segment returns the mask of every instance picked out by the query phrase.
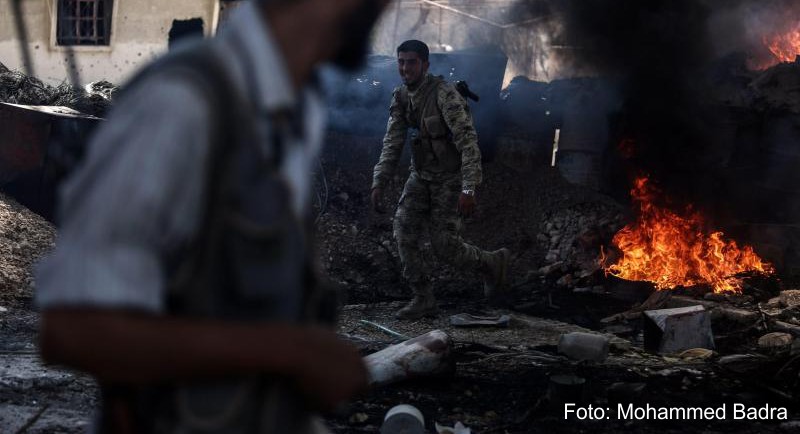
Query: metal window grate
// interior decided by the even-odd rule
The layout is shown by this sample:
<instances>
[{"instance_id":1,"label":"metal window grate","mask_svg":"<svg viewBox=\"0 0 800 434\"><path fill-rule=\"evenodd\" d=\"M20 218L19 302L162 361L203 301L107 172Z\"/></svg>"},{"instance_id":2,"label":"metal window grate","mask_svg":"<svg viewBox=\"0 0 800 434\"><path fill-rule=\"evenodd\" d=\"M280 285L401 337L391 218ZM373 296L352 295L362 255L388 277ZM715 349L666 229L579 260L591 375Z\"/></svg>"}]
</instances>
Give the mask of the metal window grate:
<instances>
[{"instance_id":1,"label":"metal window grate","mask_svg":"<svg viewBox=\"0 0 800 434\"><path fill-rule=\"evenodd\" d=\"M112 0L58 0L57 45L108 45L110 40Z\"/></svg>"}]
</instances>

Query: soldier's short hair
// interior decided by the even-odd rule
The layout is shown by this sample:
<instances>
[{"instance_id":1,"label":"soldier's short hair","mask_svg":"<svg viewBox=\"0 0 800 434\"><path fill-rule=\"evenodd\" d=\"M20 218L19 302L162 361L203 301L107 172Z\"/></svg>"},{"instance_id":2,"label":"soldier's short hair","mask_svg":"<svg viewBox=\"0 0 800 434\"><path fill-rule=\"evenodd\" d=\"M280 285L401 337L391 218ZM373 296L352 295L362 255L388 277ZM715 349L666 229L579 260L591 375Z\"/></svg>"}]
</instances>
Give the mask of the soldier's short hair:
<instances>
[{"instance_id":1,"label":"soldier's short hair","mask_svg":"<svg viewBox=\"0 0 800 434\"><path fill-rule=\"evenodd\" d=\"M413 52L418 54L419 58L425 61L429 61L429 47L424 42L417 40L407 40L399 45L397 49L397 54L404 52Z\"/></svg>"}]
</instances>

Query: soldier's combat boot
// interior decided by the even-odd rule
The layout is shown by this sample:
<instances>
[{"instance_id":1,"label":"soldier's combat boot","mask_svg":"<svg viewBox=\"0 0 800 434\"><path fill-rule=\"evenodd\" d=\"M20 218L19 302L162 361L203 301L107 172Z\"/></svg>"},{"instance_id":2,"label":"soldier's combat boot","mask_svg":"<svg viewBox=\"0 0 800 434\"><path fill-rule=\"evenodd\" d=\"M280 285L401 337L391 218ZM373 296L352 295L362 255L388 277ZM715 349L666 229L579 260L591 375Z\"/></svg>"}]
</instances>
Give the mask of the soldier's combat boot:
<instances>
[{"instance_id":1,"label":"soldier's combat boot","mask_svg":"<svg viewBox=\"0 0 800 434\"><path fill-rule=\"evenodd\" d=\"M410 303L398 311L395 315L397 319L408 320L413 320L421 318L425 316L432 316L439 312L433 292L429 283L424 284L412 285L412 289L414 296Z\"/></svg>"},{"instance_id":2,"label":"soldier's combat boot","mask_svg":"<svg viewBox=\"0 0 800 434\"><path fill-rule=\"evenodd\" d=\"M498 295L506 289L508 269L510 260L511 253L509 249L505 248L501 248L488 254L484 264L484 294L488 299Z\"/></svg>"}]
</instances>

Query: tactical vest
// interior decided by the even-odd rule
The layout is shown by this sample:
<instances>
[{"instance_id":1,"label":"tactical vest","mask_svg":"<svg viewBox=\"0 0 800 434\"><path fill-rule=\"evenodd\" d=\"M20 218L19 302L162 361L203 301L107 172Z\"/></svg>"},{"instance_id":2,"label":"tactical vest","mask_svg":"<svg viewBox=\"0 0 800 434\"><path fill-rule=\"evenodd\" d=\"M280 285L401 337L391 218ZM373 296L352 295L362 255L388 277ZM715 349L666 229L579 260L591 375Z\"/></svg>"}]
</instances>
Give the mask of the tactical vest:
<instances>
[{"instance_id":1,"label":"tactical vest","mask_svg":"<svg viewBox=\"0 0 800 434\"><path fill-rule=\"evenodd\" d=\"M330 294L317 285L307 235L311 220L309 216L297 217L291 209L289 187L279 175L280 140L275 136L272 158L266 158L253 141L254 111L241 97L213 46L202 44L163 59L144 71L134 82L155 73L162 77L174 75L189 83L204 96L212 110L213 133L209 152L203 213L196 236L185 245L171 254L166 268L168 272L167 311L170 316L192 318L209 318L242 322L252 321L311 322L323 317L332 321ZM182 384L175 383L140 389L103 387L105 406L121 405L130 412L134 432L169 433L303 433L309 428L310 418L300 399L288 385L266 375ZM111 428L105 432L119 432L118 424L107 417L117 409L104 408L104 415Z\"/></svg>"},{"instance_id":2,"label":"tactical vest","mask_svg":"<svg viewBox=\"0 0 800 434\"><path fill-rule=\"evenodd\" d=\"M417 92L423 92L416 107L406 85L399 89L398 98L404 110L405 121L418 132L411 139L412 163L415 170L436 173L447 172L454 173L459 171L461 167L461 154L454 145L452 134L447 125L438 104L438 94L441 86L453 86L440 76L428 75L427 80Z\"/></svg>"}]
</instances>

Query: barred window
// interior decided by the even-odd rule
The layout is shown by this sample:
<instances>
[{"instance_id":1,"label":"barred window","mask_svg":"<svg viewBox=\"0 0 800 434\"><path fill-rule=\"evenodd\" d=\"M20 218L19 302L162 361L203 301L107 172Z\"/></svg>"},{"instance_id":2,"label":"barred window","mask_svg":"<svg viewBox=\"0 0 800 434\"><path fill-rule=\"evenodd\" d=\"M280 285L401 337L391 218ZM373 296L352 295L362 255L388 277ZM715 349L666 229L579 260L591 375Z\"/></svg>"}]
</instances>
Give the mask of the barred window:
<instances>
[{"instance_id":1,"label":"barred window","mask_svg":"<svg viewBox=\"0 0 800 434\"><path fill-rule=\"evenodd\" d=\"M112 9L113 0L57 0L57 18L57 45L109 45L110 40Z\"/></svg>"}]
</instances>

